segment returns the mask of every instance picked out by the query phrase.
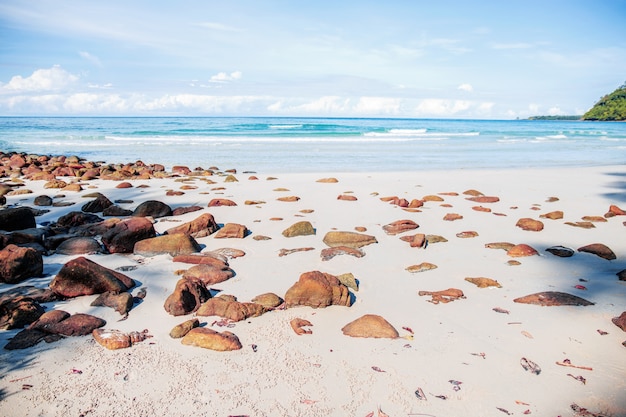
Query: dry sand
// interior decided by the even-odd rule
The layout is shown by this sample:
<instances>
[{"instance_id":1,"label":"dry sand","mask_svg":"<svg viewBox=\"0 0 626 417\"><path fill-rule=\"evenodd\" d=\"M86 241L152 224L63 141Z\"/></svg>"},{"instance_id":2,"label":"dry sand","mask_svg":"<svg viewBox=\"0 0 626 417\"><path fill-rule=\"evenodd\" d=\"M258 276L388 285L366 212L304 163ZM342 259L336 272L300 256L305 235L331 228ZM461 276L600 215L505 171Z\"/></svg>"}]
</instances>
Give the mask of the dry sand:
<instances>
[{"instance_id":1,"label":"dry sand","mask_svg":"<svg viewBox=\"0 0 626 417\"><path fill-rule=\"evenodd\" d=\"M210 211L218 223L245 224L252 233L243 239L198 238L205 251L226 247L244 250L245 256L228 261L236 276L214 287L245 302L266 291L282 296L303 272L318 270L333 274L352 273L360 282L352 307L294 308L273 311L232 325L244 348L224 353L184 345L168 336L172 327L193 316L172 317L162 307L179 277L174 273L185 266L173 263L168 255L146 258L135 255L89 255L90 259L107 267L138 266L127 274L147 290L147 297L123 320L110 308L89 306L96 295L47 304L45 308L93 314L108 321L105 328L136 332L147 328L153 337L124 350L108 351L88 336L41 344L23 351L0 351L0 415L11 416L359 416L375 415L404 416L500 416L505 415L572 416L572 403L599 415L626 416L626 349L622 344L626 334L610 321L626 309L626 282L618 280L616 273L626 268L625 216L615 216L589 230L565 224L589 215L604 216L611 204L626 207L626 166L608 167L449 172L284 174L275 179L256 173L260 180L249 180L250 174L235 174L239 181L226 183L223 176L211 176L212 186L198 177L185 183L199 187L180 196L165 196L166 190L182 187L174 178L133 181L134 188L116 190L114 181L93 180L79 193L66 192L62 200L78 202L74 207L54 208L36 221L51 221L83 204L82 194L98 190L110 199L132 199L129 209L148 199L161 200L174 208L196 204L204 210L155 222L157 233ZM331 230L351 231L364 226L379 242L362 248L367 255L359 259L344 254L322 262L323 236ZM342 326L367 313L382 315L399 331L401 339L362 339L342 335ZM514 298L541 291L562 291L583 297L596 305L546 307L513 303ZM572 258L559 258L544 250L557 244L575 249L595 242L605 243L618 256L613 262L579 251ZM506 251L484 248L488 242L529 243L541 255L517 259L522 265L511 266ZM445 202L428 202L417 213L380 201L387 196L411 199L450 191L459 195L441 195ZM54 255L45 258L44 277L21 282L45 288L70 256ZM540 232L523 231L515 225L520 218L534 218L557 209L565 212L562 220L541 219L546 227ZM453 288L461 289L467 298L435 305L417 292ZM449 241L414 249L398 237L418 233L441 235ZM317 234L286 239L280 232L301 219L311 221ZM41 188L44 182L26 182L33 194L8 197L8 204L31 205L35 195L59 193ZM413 219L420 228L394 237L383 232L382 226L400 219ZM463 192L471 188L500 199L498 203L478 204L467 200ZM312 334L297 336L288 323L296 316L311 321ZM487 277L498 281L503 288L479 288L464 279L468 277ZM433 263L439 268L421 273L408 273L406 267L423 262ZM237 207L206 207L212 197L235 200ZM542 367L539 376L523 369L519 362L525 357ZM278 257L279 250L313 246L316 250ZM0 331L0 346L4 345L18 330ZM221 331L214 317L198 317L203 324ZM565 359L592 371L556 365ZM457 232L477 231L477 238L457 238ZM276 198L291 195L301 197L298 202L280 202ZM443 221L447 213L462 214L462 220ZM349 193L357 201L340 201L338 195ZM477 205L491 208L491 213L472 210ZM335 177L338 183L322 183L315 180ZM270 236L272 240L253 240L254 235ZM259 200L264 204L245 205L245 200ZM0 292L17 285L0 284ZM497 307L507 310L509 314L493 311Z\"/></svg>"}]
</instances>

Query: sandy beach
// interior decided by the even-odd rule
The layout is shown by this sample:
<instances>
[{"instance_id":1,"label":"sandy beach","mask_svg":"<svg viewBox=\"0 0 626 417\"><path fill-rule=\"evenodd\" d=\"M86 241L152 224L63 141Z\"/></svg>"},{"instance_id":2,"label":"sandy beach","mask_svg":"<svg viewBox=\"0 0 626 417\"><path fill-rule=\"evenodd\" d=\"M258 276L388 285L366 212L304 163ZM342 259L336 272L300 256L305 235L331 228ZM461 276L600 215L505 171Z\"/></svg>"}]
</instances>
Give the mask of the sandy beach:
<instances>
[{"instance_id":1,"label":"sandy beach","mask_svg":"<svg viewBox=\"0 0 626 417\"><path fill-rule=\"evenodd\" d=\"M193 265L173 261L172 255L107 254L67 255L55 253L44 256L44 275L13 284L0 283L0 293L25 285L46 288L66 263L81 256L131 277L137 285L129 290L136 300L126 319L112 308L91 306L97 295L87 295L42 304L46 309L93 315L107 321L103 329L146 332L152 336L125 349L108 350L90 335L67 338L22 349L0 351L0 415L11 416L392 416L626 416L625 332L611 321L626 311L626 283L616 275L626 268L626 215L608 215L611 205L626 210L626 165L575 168L362 173L329 172L298 174L216 172L210 176L169 175L165 178L130 179L131 188L117 188L120 182L100 179L81 181L82 191L44 189L45 181L24 180L22 188L33 192L6 196L6 206L33 206L34 197L45 195L74 205L37 208L50 210L35 218L38 226L52 223L91 200L82 196L96 191L132 211L142 202L155 199L175 208L197 206L202 210L153 219L157 235L209 212L222 229L228 224L244 225L248 231L244 238L216 238L217 232L196 239L203 254L227 247L246 254L226 259L235 276L208 288L214 298L223 293L248 303L260 294L273 293L283 298L303 273L317 271L335 276L351 273L359 285L349 289L351 305L332 305L322 308L285 305L237 322L216 316L170 315L163 307L185 270ZM239 350L219 351L184 344L169 335L174 326L196 317L202 328L233 332L241 343ZM377 242L359 248L360 257L345 252L323 261L326 234L339 230L373 236ZM341 328L364 315L379 315L398 331L395 338L350 337ZM513 302L517 298L548 291L572 294L594 304L546 306ZM530 245L538 254L517 258L491 245L500 242ZM315 234L285 238L283 231L299 221L310 221ZM578 249L597 242L607 246L617 256L612 261ZM439 302L419 293L451 289L461 290L463 297ZM408 219L420 227L394 234L386 233L386 226ZM308 320L310 334L297 335L289 322L297 318ZM544 225L541 231L522 230L519 219L536 219ZM545 250L559 245L573 250L572 257L558 257ZM0 330L0 346L4 346L22 329ZM465 278L491 278L498 286L482 288ZM422 233L426 243L413 245L400 238ZM228 199L237 205L207 207L212 199ZM433 268L416 273L406 269L427 262ZM400 199L421 201L422 206L403 208ZM562 210L562 219L545 215ZM498 199L469 200L475 195ZM59 177L69 183L77 178ZM304 249L286 254L281 250Z\"/></svg>"}]
</instances>

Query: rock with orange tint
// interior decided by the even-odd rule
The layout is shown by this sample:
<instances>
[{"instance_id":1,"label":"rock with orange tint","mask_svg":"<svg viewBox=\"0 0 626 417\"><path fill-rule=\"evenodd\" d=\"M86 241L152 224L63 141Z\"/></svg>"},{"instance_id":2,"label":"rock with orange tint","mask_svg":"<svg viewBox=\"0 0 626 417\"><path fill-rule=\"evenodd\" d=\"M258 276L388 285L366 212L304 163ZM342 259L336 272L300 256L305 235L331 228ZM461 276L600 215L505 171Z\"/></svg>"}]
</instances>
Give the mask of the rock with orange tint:
<instances>
[{"instance_id":1,"label":"rock with orange tint","mask_svg":"<svg viewBox=\"0 0 626 417\"><path fill-rule=\"evenodd\" d=\"M286 202L296 202L300 200L300 197L296 196L285 196L287 197L283 197L277 198L277 201Z\"/></svg>"},{"instance_id":2,"label":"rock with orange tint","mask_svg":"<svg viewBox=\"0 0 626 417\"><path fill-rule=\"evenodd\" d=\"M208 207L233 206L237 206L237 204L231 200L223 198L215 198L217 199L213 199L208 203Z\"/></svg>"},{"instance_id":3,"label":"rock with orange tint","mask_svg":"<svg viewBox=\"0 0 626 417\"><path fill-rule=\"evenodd\" d=\"M554 291L546 291L532 294L512 300L517 303L530 304L545 306L561 306L565 305L576 306L586 306L593 305L594 303L574 295L566 293Z\"/></svg>"},{"instance_id":4,"label":"rock with orange tint","mask_svg":"<svg viewBox=\"0 0 626 417\"><path fill-rule=\"evenodd\" d=\"M418 234L411 236L404 236L400 238L403 241L409 242L411 247L415 247L420 248L425 246L427 242L426 238L426 234L419 233Z\"/></svg>"},{"instance_id":5,"label":"rock with orange tint","mask_svg":"<svg viewBox=\"0 0 626 417\"><path fill-rule=\"evenodd\" d=\"M476 197L477 196L481 196L485 195L481 192L474 189L470 189L463 192L464 195L468 195Z\"/></svg>"},{"instance_id":6,"label":"rock with orange tint","mask_svg":"<svg viewBox=\"0 0 626 417\"><path fill-rule=\"evenodd\" d=\"M356 201L358 200L356 196L344 194L337 196L337 200L346 201Z\"/></svg>"},{"instance_id":7,"label":"rock with orange tint","mask_svg":"<svg viewBox=\"0 0 626 417\"><path fill-rule=\"evenodd\" d=\"M423 206L425 201L417 199L412 199L408 206L408 208L419 208Z\"/></svg>"},{"instance_id":8,"label":"rock with orange tint","mask_svg":"<svg viewBox=\"0 0 626 417\"><path fill-rule=\"evenodd\" d=\"M332 178L325 178L319 179L315 182L322 183L336 183L339 181L335 178L331 177Z\"/></svg>"},{"instance_id":9,"label":"rock with orange tint","mask_svg":"<svg viewBox=\"0 0 626 417\"><path fill-rule=\"evenodd\" d=\"M541 221L530 218L520 218L516 224L516 226L522 229L522 230L531 231L539 231L543 230L544 226L542 222Z\"/></svg>"},{"instance_id":10,"label":"rock with orange tint","mask_svg":"<svg viewBox=\"0 0 626 417\"><path fill-rule=\"evenodd\" d=\"M562 219L564 215L563 211L554 211L540 215L540 218L545 218L549 219L554 220Z\"/></svg>"},{"instance_id":11,"label":"rock with orange tint","mask_svg":"<svg viewBox=\"0 0 626 417\"><path fill-rule=\"evenodd\" d=\"M454 288L450 288L446 290L436 291L419 291L418 294L420 296L431 296L431 300L427 300L434 304L442 303L446 303L460 299L464 299L465 297L463 291L459 289Z\"/></svg>"},{"instance_id":12,"label":"rock with orange tint","mask_svg":"<svg viewBox=\"0 0 626 417\"><path fill-rule=\"evenodd\" d=\"M466 277L465 280L475 285L479 288L485 288L492 287L501 288L502 286L497 281L490 278L480 277Z\"/></svg>"},{"instance_id":13,"label":"rock with orange tint","mask_svg":"<svg viewBox=\"0 0 626 417\"><path fill-rule=\"evenodd\" d=\"M437 265L431 263L425 262L416 265L412 265L406 268L405 268L408 272L413 273L418 273L438 268L437 267Z\"/></svg>"},{"instance_id":14,"label":"rock with orange tint","mask_svg":"<svg viewBox=\"0 0 626 417\"><path fill-rule=\"evenodd\" d=\"M616 255L610 248L604 244L600 243L594 243L578 248L578 252L584 252L593 254L607 260L616 260Z\"/></svg>"},{"instance_id":15,"label":"rock with orange tint","mask_svg":"<svg viewBox=\"0 0 626 417\"><path fill-rule=\"evenodd\" d=\"M463 219L463 216L459 214L455 213L449 213L445 215L443 219L445 221L454 221Z\"/></svg>"},{"instance_id":16,"label":"rock with orange tint","mask_svg":"<svg viewBox=\"0 0 626 417\"><path fill-rule=\"evenodd\" d=\"M493 196L486 196L480 195L482 196L477 196L466 198L468 200L473 202L482 203L495 203L500 201L499 197Z\"/></svg>"},{"instance_id":17,"label":"rock with orange tint","mask_svg":"<svg viewBox=\"0 0 626 417\"><path fill-rule=\"evenodd\" d=\"M617 206L615 205L611 205L609 208L609 212L607 213L611 213L611 214L616 216L619 215L626 215L626 211L625 211Z\"/></svg>"},{"instance_id":18,"label":"rock with orange tint","mask_svg":"<svg viewBox=\"0 0 626 417\"><path fill-rule=\"evenodd\" d=\"M164 309L172 315L177 316L189 314L198 310L201 304L208 300L211 296L210 293L204 284L199 279L183 278L178 281L173 293L168 296L164 304Z\"/></svg>"},{"instance_id":19,"label":"rock with orange tint","mask_svg":"<svg viewBox=\"0 0 626 417\"><path fill-rule=\"evenodd\" d=\"M305 329L303 327L313 326L313 324L307 320L300 318L295 318L290 321L290 324L292 328L297 335L309 334L313 334L311 330Z\"/></svg>"},{"instance_id":20,"label":"rock with orange tint","mask_svg":"<svg viewBox=\"0 0 626 417\"><path fill-rule=\"evenodd\" d=\"M441 197L436 195L427 195L422 198L422 200L425 202L442 202L445 200Z\"/></svg>"},{"instance_id":21,"label":"rock with orange tint","mask_svg":"<svg viewBox=\"0 0 626 417\"><path fill-rule=\"evenodd\" d=\"M481 206L473 206L472 209L476 211L483 212L491 212L491 210L492 209Z\"/></svg>"},{"instance_id":22,"label":"rock with orange tint","mask_svg":"<svg viewBox=\"0 0 626 417\"><path fill-rule=\"evenodd\" d=\"M479 235L478 232L474 231L464 231L456 234L456 237L461 238L473 238L478 236Z\"/></svg>"},{"instance_id":23,"label":"rock with orange tint","mask_svg":"<svg viewBox=\"0 0 626 417\"><path fill-rule=\"evenodd\" d=\"M342 284L334 275L329 274L318 271L310 271L302 274L297 282L291 287L287 291L284 298L287 307L292 307L301 305L313 307L313 308L326 307L330 305L351 306L351 301L350 292L346 286Z\"/></svg>"},{"instance_id":24,"label":"rock with orange tint","mask_svg":"<svg viewBox=\"0 0 626 417\"><path fill-rule=\"evenodd\" d=\"M209 213L205 213L191 221L169 229L165 231L165 234L184 234L189 235L195 238L200 238L208 236L217 231L219 227L215 220L213 215Z\"/></svg>"},{"instance_id":25,"label":"rock with orange tint","mask_svg":"<svg viewBox=\"0 0 626 417\"><path fill-rule=\"evenodd\" d=\"M537 250L526 244L519 244L514 246L507 251L507 255L513 257L525 257L529 256L538 255Z\"/></svg>"},{"instance_id":26,"label":"rock with orange tint","mask_svg":"<svg viewBox=\"0 0 626 417\"><path fill-rule=\"evenodd\" d=\"M351 337L372 338L386 338L395 339L399 337L398 331L385 319L381 316L371 314L367 314L347 324L341 329L343 334Z\"/></svg>"},{"instance_id":27,"label":"rock with orange tint","mask_svg":"<svg viewBox=\"0 0 626 417\"><path fill-rule=\"evenodd\" d=\"M228 331L221 332L221 333L208 328L200 327L192 329L182 338L181 343L185 345L195 346L217 351L227 351L238 350L242 348L241 342L236 335Z\"/></svg>"},{"instance_id":28,"label":"rock with orange tint","mask_svg":"<svg viewBox=\"0 0 626 417\"><path fill-rule=\"evenodd\" d=\"M383 230L390 235L394 235L406 232L406 231L413 230L420 226L412 220L405 219L403 220L398 220L383 226Z\"/></svg>"},{"instance_id":29,"label":"rock with orange tint","mask_svg":"<svg viewBox=\"0 0 626 417\"><path fill-rule=\"evenodd\" d=\"M336 246L334 247L326 248L321 251L321 255L322 261L327 261L339 255L349 255L360 258L366 255L361 249L344 246Z\"/></svg>"},{"instance_id":30,"label":"rock with orange tint","mask_svg":"<svg viewBox=\"0 0 626 417\"><path fill-rule=\"evenodd\" d=\"M369 235L360 233L345 231L332 231L327 233L323 239L323 242L330 247L341 246L347 246L353 248L358 248L375 243L378 243L376 237Z\"/></svg>"},{"instance_id":31,"label":"rock with orange tint","mask_svg":"<svg viewBox=\"0 0 626 417\"><path fill-rule=\"evenodd\" d=\"M226 223L215 235L215 239L226 238L237 238L242 239L247 235L248 231L247 227L244 225L233 223Z\"/></svg>"}]
</instances>

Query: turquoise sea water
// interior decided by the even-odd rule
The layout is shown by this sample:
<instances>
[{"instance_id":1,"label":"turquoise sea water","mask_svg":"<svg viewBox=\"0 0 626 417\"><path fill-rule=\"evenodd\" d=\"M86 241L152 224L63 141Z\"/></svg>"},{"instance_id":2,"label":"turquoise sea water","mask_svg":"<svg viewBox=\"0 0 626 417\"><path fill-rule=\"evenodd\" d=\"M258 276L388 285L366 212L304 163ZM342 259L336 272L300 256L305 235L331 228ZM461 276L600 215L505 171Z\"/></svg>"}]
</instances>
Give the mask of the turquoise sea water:
<instances>
[{"instance_id":1,"label":"turquoise sea water","mask_svg":"<svg viewBox=\"0 0 626 417\"><path fill-rule=\"evenodd\" d=\"M626 163L626 123L609 123L566 121L497 121L473 120L295 118L131 117L90 117L66 118L0 117L0 150L55 155L76 155L93 161L162 163L169 168L174 165L186 165L191 168L216 166L222 169L235 168L240 171L271 172L352 172L408 171L442 169L615 165Z\"/></svg>"}]
</instances>

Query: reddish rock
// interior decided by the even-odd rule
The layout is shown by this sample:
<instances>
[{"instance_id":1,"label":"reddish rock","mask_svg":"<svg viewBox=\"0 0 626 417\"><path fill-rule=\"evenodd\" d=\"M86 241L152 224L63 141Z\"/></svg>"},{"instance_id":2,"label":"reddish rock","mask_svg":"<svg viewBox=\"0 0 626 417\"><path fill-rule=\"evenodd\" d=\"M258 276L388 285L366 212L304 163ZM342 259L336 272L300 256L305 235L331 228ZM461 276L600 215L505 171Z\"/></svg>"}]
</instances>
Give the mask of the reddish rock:
<instances>
[{"instance_id":1,"label":"reddish rock","mask_svg":"<svg viewBox=\"0 0 626 417\"><path fill-rule=\"evenodd\" d=\"M183 277L200 280L205 286L211 285L226 281L234 276L234 271L226 266L222 267L206 264L201 264L193 266L184 272Z\"/></svg>"},{"instance_id":2,"label":"reddish rock","mask_svg":"<svg viewBox=\"0 0 626 417\"><path fill-rule=\"evenodd\" d=\"M81 209L83 212L94 213L100 213L105 209L113 204L107 197L99 193L98 192L95 199L83 205Z\"/></svg>"},{"instance_id":3,"label":"reddish rock","mask_svg":"<svg viewBox=\"0 0 626 417\"><path fill-rule=\"evenodd\" d=\"M490 278L482 277L466 277L465 280L475 285L479 288L485 288L492 287L501 288L502 286L497 281Z\"/></svg>"},{"instance_id":4,"label":"reddish rock","mask_svg":"<svg viewBox=\"0 0 626 417\"><path fill-rule=\"evenodd\" d=\"M426 202L442 202L445 200L441 197L436 195L427 195L423 197L422 200Z\"/></svg>"},{"instance_id":5,"label":"reddish rock","mask_svg":"<svg viewBox=\"0 0 626 417\"><path fill-rule=\"evenodd\" d=\"M121 189L131 188L134 186L129 182L120 182L116 187L116 188Z\"/></svg>"},{"instance_id":6,"label":"reddish rock","mask_svg":"<svg viewBox=\"0 0 626 417\"><path fill-rule=\"evenodd\" d=\"M134 300L131 294L127 292L118 293L112 292L105 292L96 298L91 304L91 306L103 306L112 308L121 315L125 315L131 310L133 306Z\"/></svg>"},{"instance_id":7,"label":"reddish rock","mask_svg":"<svg viewBox=\"0 0 626 417\"><path fill-rule=\"evenodd\" d=\"M222 198L215 198L217 199L213 199L208 203L208 207L233 206L237 206L237 204L233 201L228 199Z\"/></svg>"},{"instance_id":8,"label":"reddish rock","mask_svg":"<svg viewBox=\"0 0 626 417\"><path fill-rule=\"evenodd\" d=\"M421 233L419 233L412 236L404 236L400 238L403 241L408 242L410 243L410 247L414 247L419 248L424 247L427 243L426 235Z\"/></svg>"},{"instance_id":9,"label":"reddish rock","mask_svg":"<svg viewBox=\"0 0 626 417\"><path fill-rule=\"evenodd\" d=\"M356 196L350 195L342 194L337 197L337 200L346 201L356 201L358 200Z\"/></svg>"},{"instance_id":10,"label":"reddish rock","mask_svg":"<svg viewBox=\"0 0 626 417\"><path fill-rule=\"evenodd\" d=\"M554 211L540 215L540 218L545 218L553 220L558 220L563 218L565 216L564 215L563 211Z\"/></svg>"},{"instance_id":11,"label":"reddish rock","mask_svg":"<svg viewBox=\"0 0 626 417\"><path fill-rule=\"evenodd\" d=\"M65 297L71 298L83 295L100 294L108 291L119 292L124 292L134 287L135 283L132 279L121 273L107 268L83 257L79 257L68 262L61 269L51 282L50 287L55 293Z\"/></svg>"},{"instance_id":12,"label":"reddish rock","mask_svg":"<svg viewBox=\"0 0 626 417\"><path fill-rule=\"evenodd\" d=\"M165 233L170 235L175 234L185 234L196 238L200 238L208 236L216 232L219 228L218 224L216 223L213 215L209 213L205 213L191 221L169 229Z\"/></svg>"},{"instance_id":13,"label":"reddish rock","mask_svg":"<svg viewBox=\"0 0 626 417\"><path fill-rule=\"evenodd\" d=\"M31 209L24 207L20 207L16 208L9 208L0 210L0 230L13 231L37 227L36 226L35 217Z\"/></svg>"},{"instance_id":14,"label":"reddish rock","mask_svg":"<svg viewBox=\"0 0 626 417\"><path fill-rule=\"evenodd\" d=\"M350 292L346 286L342 284L335 276L317 271L310 271L302 274L297 282L291 287L287 291L284 298L287 306L290 307L301 305L309 306L314 308L325 307L332 305L351 306L351 301Z\"/></svg>"},{"instance_id":15,"label":"reddish rock","mask_svg":"<svg viewBox=\"0 0 626 417\"><path fill-rule=\"evenodd\" d=\"M551 291L537 293L514 299L513 301L517 303L530 304L545 306L561 306L563 305L584 306L592 305L595 304L577 296L561 292Z\"/></svg>"},{"instance_id":16,"label":"reddish rock","mask_svg":"<svg viewBox=\"0 0 626 417\"><path fill-rule=\"evenodd\" d=\"M359 258L365 256L365 253L361 250L357 248L353 248L345 246L337 246L329 248L321 250L321 255L322 261L327 261L333 258L338 255L350 255Z\"/></svg>"},{"instance_id":17,"label":"reddish rock","mask_svg":"<svg viewBox=\"0 0 626 417\"><path fill-rule=\"evenodd\" d=\"M617 206L615 205L610 205L609 209L609 213L610 213L615 216L618 215L626 215L626 211L625 211Z\"/></svg>"},{"instance_id":18,"label":"reddish rock","mask_svg":"<svg viewBox=\"0 0 626 417\"><path fill-rule=\"evenodd\" d=\"M491 213L491 209L486 207L480 206L474 206L471 208L475 211Z\"/></svg>"},{"instance_id":19,"label":"reddish rock","mask_svg":"<svg viewBox=\"0 0 626 417\"><path fill-rule=\"evenodd\" d=\"M459 214L455 213L448 213L444 216L443 220L446 221L454 221L463 219L463 216Z\"/></svg>"},{"instance_id":20,"label":"reddish rock","mask_svg":"<svg viewBox=\"0 0 626 417\"><path fill-rule=\"evenodd\" d=\"M12 284L17 283L29 278L41 276L43 272L43 259L41 254L35 249L27 247L20 247L10 244L0 251L0 282Z\"/></svg>"},{"instance_id":21,"label":"reddish rock","mask_svg":"<svg viewBox=\"0 0 626 417\"><path fill-rule=\"evenodd\" d=\"M323 239L323 242L330 247L339 246L346 246L354 248L359 248L374 243L378 243L374 236L354 232L340 231L332 231L327 233Z\"/></svg>"},{"instance_id":22,"label":"reddish rock","mask_svg":"<svg viewBox=\"0 0 626 417\"><path fill-rule=\"evenodd\" d=\"M177 282L174 292L168 296L164 304L164 309L171 315L177 316L189 314L198 310L201 304L208 300L211 296L205 285L199 280L183 278Z\"/></svg>"},{"instance_id":23,"label":"reddish rock","mask_svg":"<svg viewBox=\"0 0 626 417\"><path fill-rule=\"evenodd\" d=\"M626 281L626 269L622 270L615 275L617 275L619 280L624 281Z\"/></svg>"},{"instance_id":24,"label":"reddish rock","mask_svg":"<svg viewBox=\"0 0 626 417\"><path fill-rule=\"evenodd\" d=\"M513 257L524 257L529 256L538 255L537 250L526 244L519 244L512 247L507 251L507 255Z\"/></svg>"},{"instance_id":25,"label":"reddish rock","mask_svg":"<svg viewBox=\"0 0 626 417\"><path fill-rule=\"evenodd\" d=\"M238 350L242 348L241 343L236 335L230 332L226 331L220 333L208 328L197 327L191 330L182 338L181 343L185 345L195 346L217 351L227 351Z\"/></svg>"},{"instance_id":26,"label":"reddish rock","mask_svg":"<svg viewBox=\"0 0 626 417\"><path fill-rule=\"evenodd\" d=\"M344 335L353 337L372 338L389 338L394 339L399 337L399 333L389 322L379 315L367 314L347 324L341 329Z\"/></svg>"},{"instance_id":27,"label":"reddish rock","mask_svg":"<svg viewBox=\"0 0 626 417\"><path fill-rule=\"evenodd\" d=\"M47 326L58 323L70 317L70 315L68 312L61 310L51 310L42 314L39 319L32 323L27 329L46 330Z\"/></svg>"},{"instance_id":28,"label":"reddish rock","mask_svg":"<svg viewBox=\"0 0 626 417\"><path fill-rule=\"evenodd\" d=\"M626 332L626 311L624 311L620 316L612 318L612 322L621 329Z\"/></svg>"},{"instance_id":29,"label":"reddish rock","mask_svg":"<svg viewBox=\"0 0 626 417\"><path fill-rule=\"evenodd\" d=\"M463 291L459 289L454 288L450 288L446 290L436 291L419 291L418 294L420 296L431 296L431 300L427 300L435 304L442 303L446 303L460 299L464 299L465 297Z\"/></svg>"},{"instance_id":30,"label":"reddish rock","mask_svg":"<svg viewBox=\"0 0 626 417\"><path fill-rule=\"evenodd\" d=\"M21 328L34 322L45 312L41 305L31 298L25 297L17 297L19 298L10 299L0 303L0 329L8 330L12 329Z\"/></svg>"},{"instance_id":31,"label":"reddish rock","mask_svg":"<svg viewBox=\"0 0 626 417\"><path fill-rule=\"evenodd\" d=\"M142 203L138 205L131 216L138 217L150 217L157 218L164 217L172 215L172 211L170 206L162 202L155 200L149 200Z\"/></svg>"},{"instance_id":32,"label":"reddish rock","mask_svg":"<svg viewBox=\"0 0 626 417\"><path fill-rule=\"evenodd\" d=\"M202 304L196 313L199 316L218 316L235 322L244 320L248 318L260 316L267 311L262 305L248 302L238 302L234 296L224 295L220 295L220 296L212 298Z\"/></svg>"},{"instance_id":33,"label":"reddish rock","mask_svg":"<svg viewBox=\"0 0 626 417\"><path fill-rule=\"evenodd\" d=\"M408 206L408 208L419 208L423 206L425 201L417 199L412 199Z\"/></svg>"},{"instance_id":34,"label":"reddish rock","mask_svg":"<svg viewBox=\"0 0 626 417\"><path fill-rule=\"evenodd\" d=\"M197 265L200 264L209 264L221 269L228 267L228 262L220 257L216 257L215 254L209 253L197 254L184 254L178 255L173 258L173 262L178 262Z\"/></svg>"},{"instance_id":35,"label":"reddish rock","mask_svg":"<svg viewBox=\"0 0 626 417\"><path fill-rule=\"evenodd\" d=\"M90 334L96 329L106 325L106 321L97 317L87 314L77 313L57 323L51 323L45 326L45 331L56 334L60 334L66 336L82 336Z\"/></svg>"},{"instance_id":36,"label":"reddish rock","mask_svg":"<svg viewBox=\"0 0 626 417\"><path fill-rule=\"evenodd\" d=\"M88 237L74 237L63 241L55 250L56 254L71 255L89 254L102 253L103 249L101 246L94 238Z\"/></svg>"},{"instance_id":37,"label":"reddish rock","mask_svg":"<svg viewBox=\"0 0 626 417\"><path fill-rule=\"evenodd\" d=\"M247 235L248 231L247 227L244 225L233 223L227 223L216 233L215 237L216 239L221 238L243 238Z\"/></svg>"},{"instance_id":38,"label":"reddish rock","mask_svg":"<svg viewBox=\"0 0 626 417\"><path fill-rule=\"evenodd\" d=\"M520 218L516 224L516 226L522 229L522 230L531 231L539 231L543 230L544 226L542 222L541 221L529 218Z\"/></svg>"},{"instance_id":39,"label":"reddish rock","mask_svg":"<svg viewBox=\"0 0 626 417\"><path fill-rule=\"evenodd\" d=\"M406 232L412 230L416 229L420 226L412 220L405 219L403 220L398 220L383 226L383 230L390 235L394 235Z\"/></svg>"},{"instance_id":40,"label":"reddish rock","mask_svg":"<svg viewBox=\"0 0 626 417\"><path fill-rule=\"evenodd\" d=\"M102 242L110 253L132 253L136 243L145 239L153 238L157 235L151 221L144 217L134 217L120 221L102 235Z\"/></svg>"},{"instance_id":41,"label":"reddish rock","mask_svg":"<svg viewBox=\"0 0 626 417\"><path fill-rule=\"evenodd\" d=\"M479 195L481 196L477 196L466 198L466 199L473 202L482 203L495 203L500 201L499 197L493 196L489 196Z\"/></svg>"},{"instance_id":42,"label":"reddish rock","mask_svg":"<svg viewBox=\"0 0 626 417\"><path fill-rule=\"evenodd\" d=\"M173 210L172 213L173 216L179 216L188 213L203 210L203 208L199 206L189 206L185 207L178 207Z\"/></svg>"},{"instance_id":43,"label":"reddish rock","mask_svg":"<svg viewBox=\"0 0 626 417\"><path fill-rule=\"evenodd\" d=\"M296 202L300 200L300 197L296 196L285 196L287 197L283 197L277 198L277 201L286 202Z\"/></svg>"},{"instance_id":44,"label":"reddish rock","mask_svg":"<svg viewBox=\"0 0 626 417\"><path fill-rule=\"evenodd\" d=\"M135 254L147 257L156 256L164 254L168 254L174 257L178 255L196 253L200 251L200 247L193 237L182 234L175 234L173 235L165 235L139 241L135 245L133 251Z\"/></svg>"},{"instance_id":45,"label":"reddish rock","mask_svg":"<svg viewBox=\"0 0 626 417\"><path fill-rule=\"evenodd\" d=\"M607 260L615 260L616 256L614 252L607 246L601 243L594 243L578 248L578 252L584 252L593 254Z\"/></svg>"},{"instance_id":46,"label":"reddish rock","mask_svg":"<svg viewBox=\"0 0 626 417\"><path fill-rule=\"evenodd\" d=\"M302 221L294 224L287 228L288 229L283 230L282 235L289 238L298 236L315 235L315 229L309 221Z\"/></svg>"},{"instance_id":47,"label":"reddish rock","mask_svg":"<svg viewBox=\"0 0 626 417\"><path fill-rule=\"evenodd\" d=\"M312 334L312 330L304 329L304 327L314 326L313 325L310 321L300 318L295 318L290 321L290 325L294 331L297 335Z\"/></svg>"}]
</instances>

